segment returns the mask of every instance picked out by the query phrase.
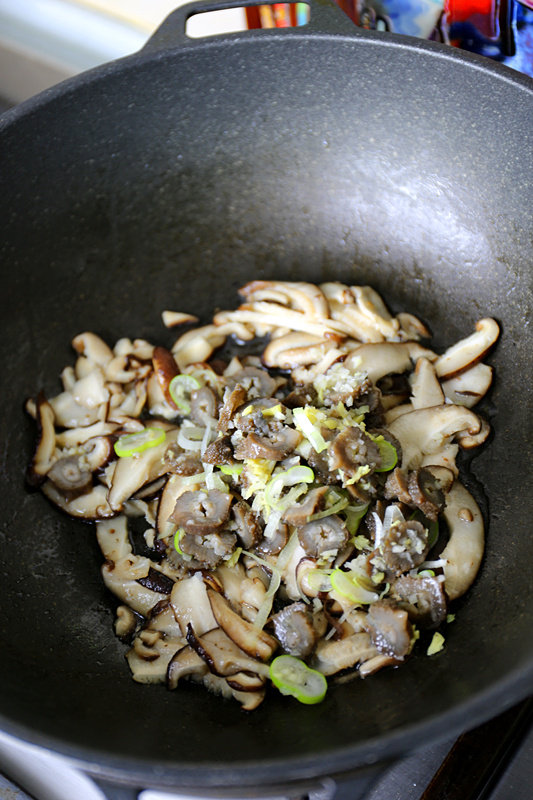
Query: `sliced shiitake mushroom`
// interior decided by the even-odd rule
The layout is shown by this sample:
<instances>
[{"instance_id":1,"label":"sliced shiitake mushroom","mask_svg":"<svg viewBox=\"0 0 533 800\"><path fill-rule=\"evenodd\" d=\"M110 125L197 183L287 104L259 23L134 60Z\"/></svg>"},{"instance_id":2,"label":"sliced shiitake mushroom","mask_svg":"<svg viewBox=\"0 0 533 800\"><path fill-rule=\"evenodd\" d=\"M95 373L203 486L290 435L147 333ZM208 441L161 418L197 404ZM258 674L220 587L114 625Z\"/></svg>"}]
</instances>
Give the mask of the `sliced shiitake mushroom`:
<instances>
[{"instance_id":1,"label":"sliced shiitake mushroom","mask_svg":"<svg viewBox=\"0 0 533 800\"><path fill-rule=\"evenodd\" d=\"M220 628L216 628L200 636L196 635L190 623L187 630L187 640L190 645L206 663L213 674L223 677L232 676L244 671L253 673L267 677L269 673L269 667L262 662L249 656L237 646L227 634Z\"/></svg>"},{"instance_id":2,"label":"sliced shiitake mushroom","mask_svg":"<svg viewBox=\"0 0 533 800\"><path fill-rule=\"evenodd\" d=\"M278 645L276 640L264 631L257 628L243 618L232 609L229 603L223 595L208 588L207 593L213 613L218 624L239 648L252 657L265 661L271 657Z\"/></svg>"},{"instance_id":3,"label":"sliced shiitake mushroom","mask_svg":"<svg viewBox=\"0 0 533 800\"><path fill-rule=\"evenodd\" d=\"M188 533L203 535L218 531L229 518L230 508L233 499L231 494L215 489L208 491L201 490L185 492L179 496L170 518L174 522Z\"/></svg>"}]
</instances>

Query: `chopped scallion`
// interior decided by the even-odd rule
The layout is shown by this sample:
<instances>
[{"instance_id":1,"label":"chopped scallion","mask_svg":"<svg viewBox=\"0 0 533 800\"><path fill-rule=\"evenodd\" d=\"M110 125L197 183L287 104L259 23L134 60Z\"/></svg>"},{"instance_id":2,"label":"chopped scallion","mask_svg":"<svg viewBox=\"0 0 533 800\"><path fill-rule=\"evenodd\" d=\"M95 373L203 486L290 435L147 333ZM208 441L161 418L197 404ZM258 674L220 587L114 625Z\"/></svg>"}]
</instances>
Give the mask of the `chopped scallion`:
<instances>
[{"instance_id":1,"label":"chopped scallion","mask_svg":"<svg viewBox=\"0 0 533 800\"><path fill-rule=\"evenodd\" d=\"M327 691L327 681L323 674L309 667L300 659L290 655L282 655L275 658L270 665L270 677L273 683L282 694L292 696L304 704L316 704L323 700Z\"/></svg>"},{"instance_id":2,"label":"chopped scallion","mask_svg":"<svg viewBox=\"0 0 533 800\"><path fill-rule=\"evenodd\" d=\"M185 414L189 414L191 410L190 397L193 392L201 388L202 384L198 378L190 374L177 374L171 381L169 385L169 392L178 410Z\"/></svg>"},{"instance_id":3,"label":"chopped scallion","mask_svg":"<svg viewBox=\"0 0 533 800\"><path fill-rule=\"evenodd\" d=\"M161 444L165 439L166 435L164 429L153 427L148 427L143 430L135 433L127 434L120 436L114 445L114 449L117 456L122 457L127 457L137 455L150 448Z\"/></svg>"}]
</instances>

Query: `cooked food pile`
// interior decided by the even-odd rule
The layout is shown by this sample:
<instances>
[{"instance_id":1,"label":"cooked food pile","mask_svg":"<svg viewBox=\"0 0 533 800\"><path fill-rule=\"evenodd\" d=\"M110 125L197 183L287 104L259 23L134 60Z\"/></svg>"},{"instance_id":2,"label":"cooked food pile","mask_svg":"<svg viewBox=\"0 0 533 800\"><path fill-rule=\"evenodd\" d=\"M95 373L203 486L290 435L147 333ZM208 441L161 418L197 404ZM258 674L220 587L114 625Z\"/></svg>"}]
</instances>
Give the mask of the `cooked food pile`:
<instances>
[{"instance_id":1,"label":"cooked food pile","mask_svg":"<svg viewBox=\"0 0 533 800\"><path fill-rule=\"evenodd\" d=\"M236 698L245 710L254 710L273 687L307 704L323 700L329 676L369 676L384 667L402 665L416 646L431 654L442 649L450 602L466 592L478 572L484 549L483 519L476 502L461 482L456 460L459 450L479 447L487 438L490 426L473 409L491 385L492 368L481 361L500 335L496 321L482 318L472 334L438 354L424 344L431 336L421 321L406 312L393 317L376 291L366 286L255 281L240 289L245 302L236 310L216 313L212 323L183 332L170 350L143 340L120 339L112 349L94 333L82 333L72 340L77 362L62 372L63 391L48 400L42 393L26 404L40 431L27 479L68 515L95 521L104 583L119 598L114 631L130 646L126 656L135 681L166 684L172 690L187 678L218 694ZM165 311L162 318L168 328L199 321L187 313ZM236 341L233 357L222 358L218 349L230 338ZM249 355L260 340L262 355Z\"/></svg>"}]
</instances>

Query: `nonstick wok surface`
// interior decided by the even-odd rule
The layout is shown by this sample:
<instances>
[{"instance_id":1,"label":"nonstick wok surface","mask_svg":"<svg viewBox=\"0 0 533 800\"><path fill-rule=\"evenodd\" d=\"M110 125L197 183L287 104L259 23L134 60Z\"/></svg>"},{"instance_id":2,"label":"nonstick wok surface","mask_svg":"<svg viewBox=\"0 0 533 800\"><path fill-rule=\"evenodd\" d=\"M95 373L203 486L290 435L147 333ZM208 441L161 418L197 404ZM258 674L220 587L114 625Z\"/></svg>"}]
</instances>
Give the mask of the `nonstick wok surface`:
<instances>
[{"instance_id":1,"label":"nonstick wok surface","mask_svg":"<svg viewBox=\"0 0 533 800\"><path fill-rule=\"evenodd\" d=\"M3 412L0 419L3 491L0 531L2 570L0 708L4 730L72 756L92 770L202 787L291 780L343 771L474 725L530 692L533 677L532 502L529 479L533 455L531 413L531 219L532 83L480 60L424 43L358 32L342 35L334 13L318 7L317 15L331 30L245 35L167 47L184 17L159 34L146 52L79 77L7 114L0 125L0 217L2 221L2 316ZM490 360L497 376L483 411L493 426L494 438L474 462L466 481L490 517L487 552L481 574L447 630L445 650L433 659L419 653L401 668L331 688L323 704L309 708L275 694L251 715L188 684L176 691L133 683L112 626L114 601L100 582L101 559L91 526L67 518L24 486L25 469L33 446L34 427L23 411L23 401L42 388L51 396L59 390L59 372L74 358L68 342L79 332L92 329L111 343L126 335L169 345L175 337L161 325L160 312L167 307L192 312L207 320L215 308L234 307L238 287L252 278L368 283L381 292L393 311L409 310L423 318L435 333L434 346L442 348L470 332L480 316L494 316L502 325L502 338Z\"/></svg>"}]
</instances>

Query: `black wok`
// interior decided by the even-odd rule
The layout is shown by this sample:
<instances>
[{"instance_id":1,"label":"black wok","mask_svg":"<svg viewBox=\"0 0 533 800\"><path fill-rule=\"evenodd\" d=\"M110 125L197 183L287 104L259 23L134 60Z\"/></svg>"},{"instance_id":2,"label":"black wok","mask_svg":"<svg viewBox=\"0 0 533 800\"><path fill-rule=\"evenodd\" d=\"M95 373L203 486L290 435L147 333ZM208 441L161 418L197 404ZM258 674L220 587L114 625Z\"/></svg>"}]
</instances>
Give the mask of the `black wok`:
<instances>
[{"instance_id":1,"label":"black wok","mask_svg":"<svg viewBox=\"0 0 533 800\"><path fill-rule=\"evenodd\" d=\"M2 593L0 683L2 729L70 756L93 772L139 783L208 789L298 781L345 772L472 726L527 695L533 687L533 605L530 468L533 461L531 359L533 196L531 181L533 82L501 66L433 44L357 30L333 5L312 2L311 24L302 29L252 32L194 41L184 35L185 18L201 6L190 6L172 15L141 53L70 80L6 114L0 124L0 218L2 222L2 324L3 408L0 420L3 494L1 518ZM33 427L23 414L23 400L41 388L56 394L60 370L72 359L69 342L76 333L92 329L112 343L121 336L144 337L169 345L174 337L160 324L160 310L173 307L209 317L214 307L232 307L238 287L251 278L268 276L316 281L331 280L372 284L396 311L407 308L428 322L440 348L471 332L476 320L487 314L500 320L503 335L492 357L497 379L484 409L495 431L491 445L474 461L468 483L490 518L487 553L481 574L448 629L446 649L436 658L417 655L400 669L331 688L324 704L308 708L278 696L249 715L191 685L176 692L134 684L112 629L112 601L99 580L100 557L91 527L66 518L24 486L25 467L32 447Z\"/></svg>"}]
</instances>

